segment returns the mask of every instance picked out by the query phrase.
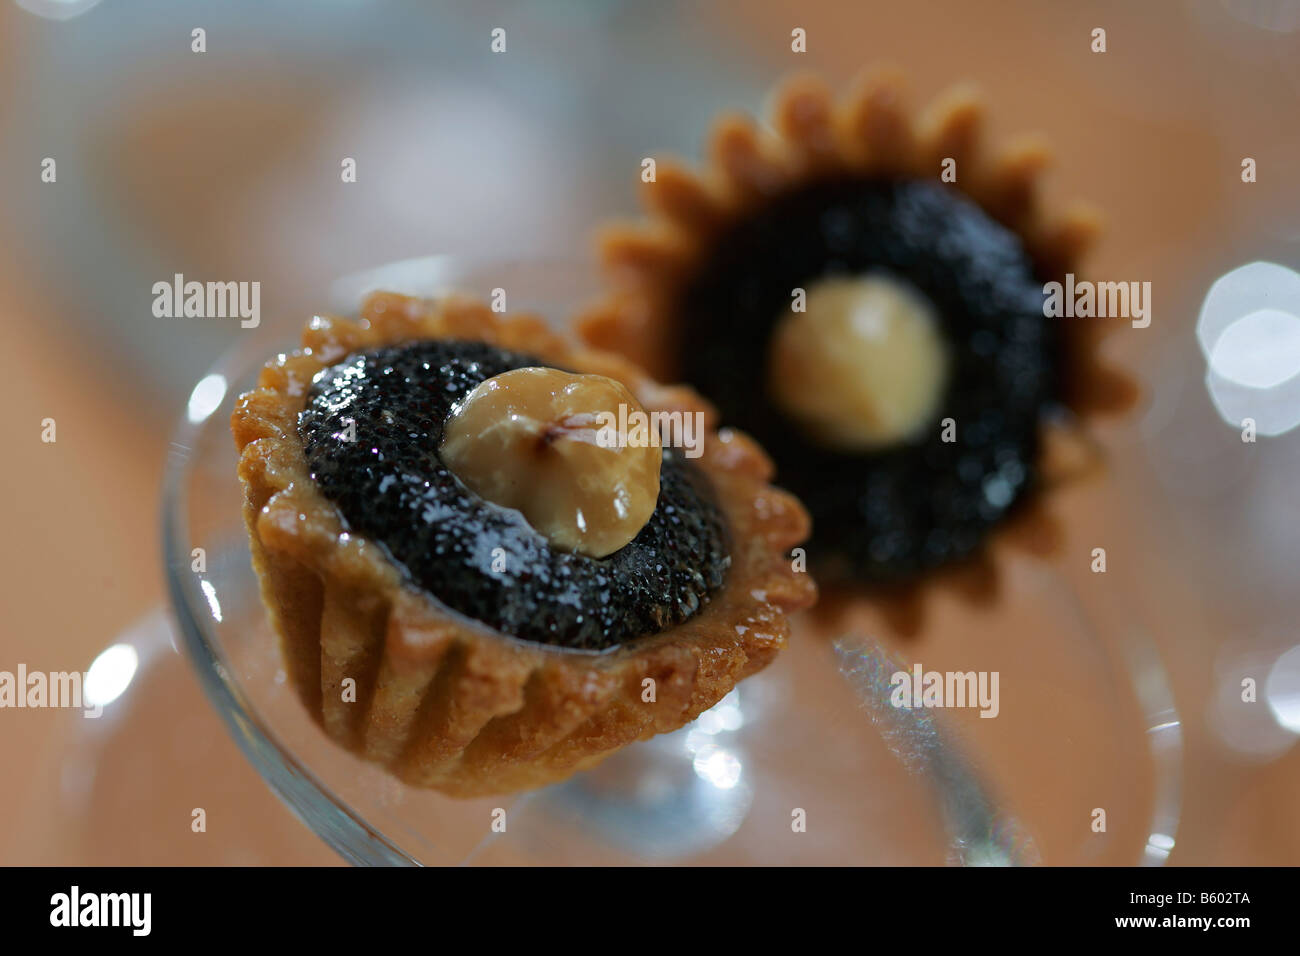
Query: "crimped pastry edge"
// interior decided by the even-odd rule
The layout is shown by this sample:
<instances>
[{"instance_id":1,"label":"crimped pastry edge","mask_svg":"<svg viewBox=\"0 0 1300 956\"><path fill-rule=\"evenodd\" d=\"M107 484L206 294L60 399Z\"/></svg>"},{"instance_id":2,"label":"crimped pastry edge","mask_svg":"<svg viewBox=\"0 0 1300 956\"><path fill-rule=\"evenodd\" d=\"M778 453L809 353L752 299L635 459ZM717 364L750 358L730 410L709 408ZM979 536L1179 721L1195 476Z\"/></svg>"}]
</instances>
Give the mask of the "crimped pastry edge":
<instances>
[{"instance_id":1,"label":"crimped pastry edge","mask_svg":"<svg viewBox=\"0 0 1300 956\"><path fill-rule=\"evenodd\" d=\"M570 344L534 316L501 317L479 302L454 297L435 303L379 292L365 300L359 321L316 316L303 334L303 348L268 362L255 389L240 398L232 417L253 560L273 625L280 637L287 674L309 713L333 740L368 760L379 762L406 783L464 797L535 788L592 765L628 743L679 728L719 701L736 683L769 664L789 636L786 614L812 604L816 589L808 575L795 571L788 551L808 535L808 515L793 497L770 486L771 463L753 441L735 431L715 429L713 410L688 388L659 386L621 357ZM505 636L442 605L410 584L377 544L344 531L337 511L309 478L296 422L313 375L352 352L384 344L434 337L477 340L532 353L552 363L621 380L648 410L704 411L708 430L698 464L712 480L733 538L732 564L723 588L696 615L677 627L604 654L545 646ZM344 681L355 680L355 702L344 701ZM654 701L642 700L647 678L654 681Z\"/></svg>"},{"instance_id":2,"label":"crimped pastry edge","mask_svg":"<svg viewBox=\"0 0 1300 956\"><path fill-rule=\"evenodd\" d=\"M1021 237L1042 276L1059 276L1074 270L1101 233L1103 217L1093 205L1076 201L1057 213L1043 208L1038 185L1052 158L1040 136L1023 133L992 149L986 142L987 104L973 84L956 84L918 112L905 106L905 75L886 65L865 72L840 99L814 74L792 75L773 92L767 126L740 114L724 114L714 125L701 169L694 170L676 159L658 160L655 182L641 184L645 219L608 224L597 236L597 255L607 279L606 293L579 313L575 327L584 343L628 357L662 380L674 380L679 329L674 306L677 291L709 249L711 238L755 208L800 185L848 173L938 180L942 159L957 160L956 188ZM1119 323L1070 319L1064 326L1068 418L1043 422L1040 466L1046 480L990 536L982 550L960 562L927 572L916 581L863 591L848 577L823 583L824 595L814 614L828 631L845 618L840 610L864 598L879 608L899 634L916 634L924 624L929 596L944 591L971 605L990 605L999 594L999 565L1008 550L1045 558L1057 553L1064 533L1050 500L1056 490L1099 471L1097 449L1086 429L1091 418L1128 412L1140 398L1132 376L1103 361L1102 343Z\"/></svg>"}]
</instances>

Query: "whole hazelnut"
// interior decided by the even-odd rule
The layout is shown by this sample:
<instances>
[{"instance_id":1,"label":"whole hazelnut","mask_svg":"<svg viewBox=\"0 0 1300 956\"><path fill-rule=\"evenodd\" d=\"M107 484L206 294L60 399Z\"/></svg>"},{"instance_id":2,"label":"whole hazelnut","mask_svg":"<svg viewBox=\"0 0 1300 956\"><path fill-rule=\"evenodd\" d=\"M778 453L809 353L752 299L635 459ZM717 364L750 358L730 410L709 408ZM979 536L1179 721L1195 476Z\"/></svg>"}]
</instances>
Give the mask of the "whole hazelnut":
<instances>
[{"instance_id":1,"label":"whole hazelnut","mask_svg":"<svg viewBox=\"0 0 1300 956\"><path fill-rule=\"evenodd\" d=\"M605 376L571 373L549 368L529 367L508 371L481 382L458 403L446 425L439 453L445 464L468 488L491 502L516 510L555 547L600 558L613 553L631 541L654 513L658 500L662 454L658 442L629 443L616 424L643 410L626 386Z\"/></svg>"},{"instance_id":2,"label":"whole hazelnut","mask_svg":"<svg viewBox=\"0 0 1300 956\"><path fill-rule=\"evenodd\" d=\"M849 452L870 450L912 438L930 424L937 413L947 377L948 355L931 303L919 292L900 280L878 275L827 278L808 288L804 312L792 312L780 320L773 334L769 352L768 387L776 406L805 427L820 444Z\"/></svg>"}]
</instances>

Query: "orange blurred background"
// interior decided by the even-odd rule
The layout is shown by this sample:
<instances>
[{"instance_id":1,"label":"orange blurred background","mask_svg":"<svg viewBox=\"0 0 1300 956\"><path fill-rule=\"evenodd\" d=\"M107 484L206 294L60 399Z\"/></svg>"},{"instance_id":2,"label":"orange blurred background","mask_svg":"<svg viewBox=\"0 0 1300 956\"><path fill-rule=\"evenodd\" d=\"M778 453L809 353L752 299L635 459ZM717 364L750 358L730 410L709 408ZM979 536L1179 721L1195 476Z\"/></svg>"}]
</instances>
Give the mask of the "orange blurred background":
<instances>
[{"instance_id":1,"label":"orange blurred background","mask_svg":"<svg viewBox=\"0 0 1300 956\"><path fill-rule=\"evenodd\" d=\"M1227 723L1217 702L1248 672L1263 680L1280 654L1300 643L1293 585L1300 558L1300 443L1295 430L1245 447L1205 393L1205 361L1193 334L1202 298L1217 276L1257 258L1300 266L1300 15L1295 4L1234 2L1045 4L1040 2L781 3L765 0L646 4L405 4L101 3L64 22L4 2L0 9L0 307L8 343L1 418L7 547L0 549L0 669L83 670L101 649L163 602L159 549L159 485L170 429L202 371L243 334L237 322L152 317L150 285L175 274L262 281L262 314L306 318L334 277L396 259L441 252L464 256L583 258L592 226L610 215L632 213L640 158L666 149L697 157L712 115L727 108L757 112L770 85L792 69L815 69L837 83L884 59L907 69L918 104L956 80L976 80L994 105L994 133L1041 130L1057 150L1047 201L1085 196L1107 211L1107 238L1090 265L1099 274L1152 281L1156 316L1150 329L1117 337L1116 358L1142 379L1149 398L1140 414L1105 431L1114 481L1067 503L1073 529L1086 531L1097 512L1144 563L1121 567L1171 676L1184 727L1183 821L1173 863L1300 863L1300 748L1262 708L1259 726ZM0 862L107 862L113 847L32 841L49 801L47 767L68 743L76 716L53 710L0 711L0 764L13 770L0 794ZM209 714L202 760L230 761L232 800L249 800L270 836L263 862L330 862L334 858L273 801ZM159 862L232 862L208 847L155 840ZM487 35L496 24L509 28L509 54L493 58ZM341 157L358 159L358 183L339 185ZM190 30L205 27L209 52L190 53ZM791 28L807 29L808 53L791 53ZM1241 183L1240 160L1257 159L1259 182ZM40 182L41 159L57 158L57 183ZM1089 51L1094 27L1107 29L1107 53ZM57 420L57 443L40 442L42 419ZM149 819L122 823L148 844ZM182 787L185 768L151 787ZM167 722L162 701L149 720Z\"/></svg>"}]
</instances>

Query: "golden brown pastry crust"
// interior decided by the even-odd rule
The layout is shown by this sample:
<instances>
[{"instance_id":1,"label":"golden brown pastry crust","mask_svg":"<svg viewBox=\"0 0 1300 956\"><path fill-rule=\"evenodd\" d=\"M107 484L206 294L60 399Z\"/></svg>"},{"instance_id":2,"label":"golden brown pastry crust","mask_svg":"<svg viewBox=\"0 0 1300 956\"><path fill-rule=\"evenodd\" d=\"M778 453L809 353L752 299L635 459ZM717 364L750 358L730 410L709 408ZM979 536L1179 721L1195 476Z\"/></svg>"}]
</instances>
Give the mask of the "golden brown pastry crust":
<instances>
[{"instance_id":1,"label":"golden brown pastry crust","mask_svg":"<svg viewBox=\"0 0 1300 956\"><path fill-rule=\"evenodd\" d=\"M794 572L788 551L808 534L808 516L794 498L769 486L771 463L751 440L735 431L715 431L712 410L689 389L660 387L623 358L567 344L536 317L501 318L479 303L453 299L437 304L381 292L366 300L359 321L316 317L304 333L302 349L268 363L255 390L241 397L232 416L253 556L266 605L281 638L288 675L306 707L331 738L411 784L465 797L541 786L592 765L629 742L679 728L716 703L741 680L766 666L787 640L786 613L811 605L816 589L808 575ZM405 583L398 569L372 541L344 533L337 511L309 478L296 422L313 375L352 352L389 343L435 337L476 340L537 355L557 365L622 380L647 410L704 411L709 428L698 465L710 477L731 530L733 562L724 586L698 613L677 627L604 654L522 642L466 617ZM343 680L355 680L356 702L344 702ZM655 702L642 702L644 680L655 681Z\"/></svg>"},{"instance_id":2,"label":"golden brown pastry crust","mask_svg":"<svg viewBox=\"0 0 1300 956\"><path fill-rule=\"evenodd\" d=\"M705 167L697 173L672 160L657 161L655 181L641 185L648 221L609 225L598 237L598 256L609 281L609 294L581 313L576 326L585 343L631 357L659 380L672 381L678 375L679 333L675 302L710 249L711 239L753 209L791 189L821 178L850 173L908 178L938 178L945 157L957 161L957 188L1021 237L1042 276L1059 276L1072 270L1100 233L1101 218L1094 208L1080 202L1053 216L1042 210L1037 184L1051 153L1037 136L1019 136L993 152L984 145L985 106L979 93L966 84L952 88L915 116L905 107L901 72L885 67L864 75L838 103L821 79L795 75L774 93L769 131L743 115L724 115L714 126ZM1055 550L1061 536L1042 490L1020 505L978 554L961 564L929 573L920 583L874 592L872 596L901 633L914 633L921 625L925 595L930 588L950 589L973 603L987 603L997 596L997 552L1005 544L1045 556ZM1066 406L1079 418L1128 410L1139 395L1131 377L1102 363L1099 352L1102 339L1117 323L1069 320L1066 326ZM1043 473L1048 487L1081 474L1075 449L1096 450L1077 422L1045 423ZM816 614L831 620L852 594L824 595Z\"/></svg>"}]
</instances>

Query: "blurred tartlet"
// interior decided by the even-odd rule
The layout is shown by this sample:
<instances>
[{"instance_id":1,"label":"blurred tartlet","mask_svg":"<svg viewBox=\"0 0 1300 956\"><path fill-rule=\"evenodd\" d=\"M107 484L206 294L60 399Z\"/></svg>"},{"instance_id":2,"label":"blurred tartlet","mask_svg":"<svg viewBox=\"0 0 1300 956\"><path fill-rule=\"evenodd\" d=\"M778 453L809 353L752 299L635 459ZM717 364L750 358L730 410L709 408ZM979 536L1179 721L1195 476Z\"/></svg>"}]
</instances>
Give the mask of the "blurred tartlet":
<instances>
[{"instance_id":1,"label":"blurred tartlet","mask_svg":"<svg viewBox=\"0 0 1300 956\"><path fill-rule=\"evenodd\" d=\"M794 572L787 552L808 533L807 514L793 498L768 486L771 464L755 443L735 431L714 429L712 411L687 388L662 388L622 358L569 345L534 317L501 318L480 303L451 299L435 303L380 292L363 303L360 321L315 317L303 335L303 349L272 360L232 414L254 563L296 693L332 739L413 785L466 797L537 787L587 767L629 742L681 727L769 662L787 638L786 613L810 605L816 592L808 575ZM707 425L698 459L671 448L612 450L593 445L588 403L612 397L645 409L703 415Z\"/></svg>"},{"instance_id":2,"label":"blurred tartlet","mask_svg":"<svg viewBox=\"0 0 1300 956\"><path fill-rule=\"evenodd\" d=\"M1098 233L1098 215L1081 204L1053 217L1041 210L1036 183L1049 154L1037 137L1021 137L993 155L982 144L985 109L978 94L964 86L943 95L915 120L902 104L902 77L886 69L867 76L839 103L816 78L794 77L775 96L770 133L741 116L724 116L713 130L707 167L697 175L676 162L660 161L642 191L651 219L604 229L598 246L611 291L579 318L580 335L590 344L627 355L663 381L685 381L763 445L777 463L777 481L804 501L814 520L809 552L819 580L867 587L903 631L918 626L926 587L951 585L971 600L986 601L996 594L996 548L1004 542L1050 553L1058 541L1046 491L1096 461L1081 419L1130 407L1137 393L1130 379L1098 361L1098 344L1109 323L1044 317L1044 283L1070 272Z\"/></svg>"}]
</instances>

